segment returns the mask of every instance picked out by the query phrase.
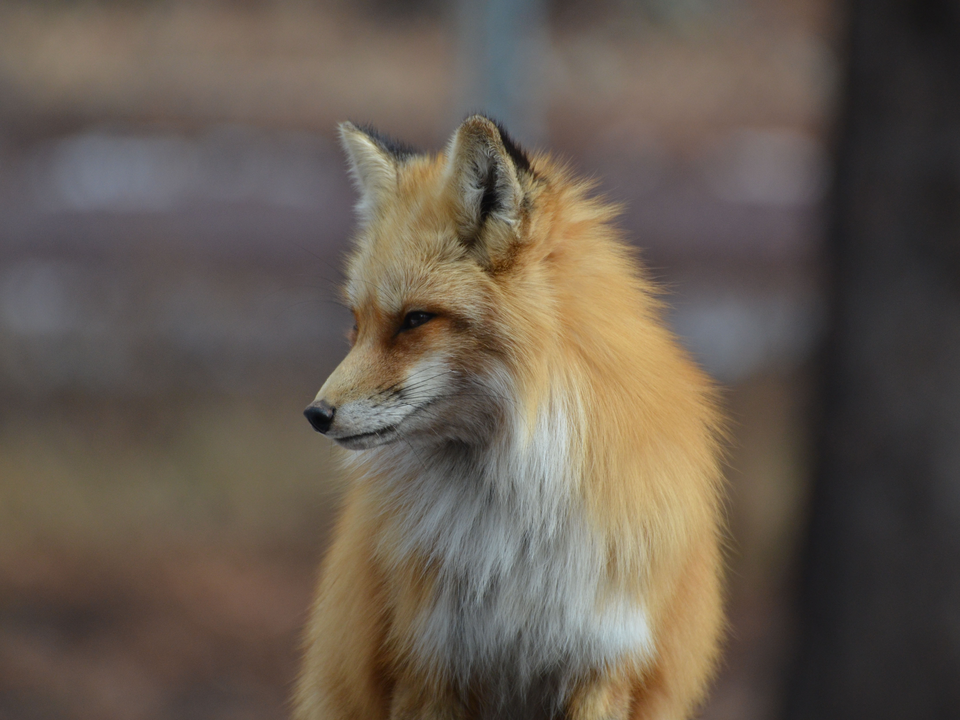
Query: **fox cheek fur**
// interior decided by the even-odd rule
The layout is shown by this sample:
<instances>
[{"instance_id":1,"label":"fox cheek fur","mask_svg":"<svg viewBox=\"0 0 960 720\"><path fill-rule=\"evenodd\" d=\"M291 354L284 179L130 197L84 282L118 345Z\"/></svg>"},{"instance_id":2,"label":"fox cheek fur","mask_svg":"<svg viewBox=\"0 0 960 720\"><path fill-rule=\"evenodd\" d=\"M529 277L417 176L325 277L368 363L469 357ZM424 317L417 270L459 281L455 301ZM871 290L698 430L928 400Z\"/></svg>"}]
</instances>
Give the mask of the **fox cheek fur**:
<instances>
[{"instance_id":1,"label":"fox cheek fur","mask_svg":"<svg viewBox=\"0 0 960 720\"><path fill-rule=\"evenodd\" d=\"M399 376L388 367L369 373L364 370L383 366L361 351L350 355L330 376L307 411L308 418L315 407L328 407L332 412L332 421L324 428L316 428L348 449L365 449L403 439L407 444L430 445L458 439L467 440L489 435L496 418L503 416L496 397L474 376L469 375L452 359L441 354L420 359ZM378 382L372 384L363 377L369 374Z\"/></svg>"},{"instance_id":2,"label":"fox cheek fur","mask_svg":"<svg viewBox=\"0 0 960 720\"><path fill-rule=\"evenodd\" d=\"M305 411L312 425L342 446L350 482L307 626L304 663L294 700L297 720L534 718L672 720L690 717L703 700L717 663L722 632L722 423L713 388L661 323L658 296L613 224L615 212L547 155L528 156L491 119L475 115L460 125L443 154L418 154L372 131L346 123L339 129L358 191L359 230L347 266L344 295L357 320L353 347Z\"/></svg>"},{"instance_id":3,"label":"fox cheek fur","mask_svg":"<svg viewBox=\"0 0 960 720\"><path fill-rule=\"evenodd\" d=\"M490 433L503 414L502 395L495 386L497 377L503 374L498 353L487 351L478 341L474 324L434 303L435 312L414 311L406 315L423 316L415 327L403 328L404 319L365 323L364 330L357 330L354 347L323 385L306 413L316 428L350 449L368 448L402 439L408 444L436 444L458 439L474 442ZM331 417L329 422L315 421L317 408L323 408Z\"/></svg>"}]
</instances>

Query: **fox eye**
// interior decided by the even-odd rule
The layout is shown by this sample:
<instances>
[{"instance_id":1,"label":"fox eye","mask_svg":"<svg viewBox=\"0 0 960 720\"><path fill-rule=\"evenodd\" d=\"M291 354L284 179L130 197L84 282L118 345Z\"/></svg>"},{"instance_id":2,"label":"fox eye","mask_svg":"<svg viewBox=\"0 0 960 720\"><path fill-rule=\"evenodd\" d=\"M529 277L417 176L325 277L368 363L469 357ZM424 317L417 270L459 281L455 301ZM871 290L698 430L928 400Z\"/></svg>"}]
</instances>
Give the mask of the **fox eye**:
<instances>
[{"instance_id":1,"label":"fox eye","mask_svg":"<svg viewBox=\"0 0 960 720\"><path fill-rule=\"evenodd\" d=\"M435 316L433 313L422 311L412 311L407 313L402 322L400 329L401 332L407 330L415 328L426 323Z\"/></svg>"}]
</instances>

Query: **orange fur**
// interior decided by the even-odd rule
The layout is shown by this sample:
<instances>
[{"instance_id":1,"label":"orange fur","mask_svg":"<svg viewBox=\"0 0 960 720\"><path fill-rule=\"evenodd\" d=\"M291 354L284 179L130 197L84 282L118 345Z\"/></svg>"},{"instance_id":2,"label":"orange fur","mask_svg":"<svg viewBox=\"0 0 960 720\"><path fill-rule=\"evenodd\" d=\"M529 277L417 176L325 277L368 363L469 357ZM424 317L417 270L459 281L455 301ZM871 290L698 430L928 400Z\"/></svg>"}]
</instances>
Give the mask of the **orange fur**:
<instances>
[{"instance_id":1,"label":"orange fur","mask_svg":"<svg viewBox=\"0 0 960 720\"><path fill-rule=\"evenodd\" d=\"M347 268L346 297L358 320L352 350L323 386L311 408L336 408L329 428L318 428L354 451L344 458L353 482L326 563L307 629L306 656L295 702L298 719L377 718L567 717L572 720L686 718L701 704L717 661L722 624L720 420L712 387L663 326L655 292L611 222L615 213L546 155L527 163L495 124L479 115L464 121L444 155L399 154L378 136L345 124L341 131L361 193L361 229Z\"/></svg>"}]
</instances>

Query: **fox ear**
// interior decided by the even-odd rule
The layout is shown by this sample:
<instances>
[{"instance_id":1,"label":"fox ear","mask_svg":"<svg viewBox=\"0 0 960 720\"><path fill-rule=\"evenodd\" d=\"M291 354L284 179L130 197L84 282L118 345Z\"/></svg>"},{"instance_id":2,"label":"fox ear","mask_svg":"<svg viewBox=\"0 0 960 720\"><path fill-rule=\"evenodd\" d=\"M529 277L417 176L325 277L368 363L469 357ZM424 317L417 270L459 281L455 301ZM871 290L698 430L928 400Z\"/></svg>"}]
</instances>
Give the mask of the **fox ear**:
<instances>
[{"instance_id":1,"label":"fox ear","mask_svg":"<svg viewBox=\"0 0 960 720\"><path fill-rule=\"evenodd\" d=\"M340 140L349 160L351 173L360 194L356 207L362 221L369 221L376 212L378 206L384 197L396 183L398 169L403 160L414 153L409 149L389 140L372 129L359 127L349 122L344 122L339 125Z\"/></svg>"},{"instance_id":2,"label":"fox ear","mask_svg":"<svg viewBox=\"0 0 960 720\"><path fill-rule=\"evenodd\" d=\"M524 154L494 121L480 115L474 115L463 122L451 140L448 151L448 173L458 212L459 233L462 241L485 266L495 264L507 251L516 238L516 228L519 221L523 195L519 172L529 171L529 162Z\"/></svg>"}]
</instances>

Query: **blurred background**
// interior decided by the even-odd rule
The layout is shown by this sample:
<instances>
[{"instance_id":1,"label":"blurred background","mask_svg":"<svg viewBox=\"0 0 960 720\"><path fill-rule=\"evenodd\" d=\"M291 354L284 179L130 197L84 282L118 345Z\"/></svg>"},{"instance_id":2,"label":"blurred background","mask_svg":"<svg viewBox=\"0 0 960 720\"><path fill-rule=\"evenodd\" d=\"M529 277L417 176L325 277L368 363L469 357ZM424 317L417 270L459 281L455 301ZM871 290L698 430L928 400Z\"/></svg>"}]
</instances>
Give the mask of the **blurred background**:
<instances>
[{"instance_id":1,"label":"blurred background","mask_svg":"<svg viewBox=\"0 0 960 720\"><path fill-rule=\"evenodd\" d=\"M0 718L284 718L297 665L299 633L340 487L328 446L300 414L346 349L347 316L333 301L352 226L353 191L334 135L337 121L363 121L422 149L439 150L465 114L481 109L501 118L523 146L556 150L625 210L620 221L668 292L671 324L699 361L723 384L734 437L730 454L730 637L726 660L704 718L766 718L780 713L799 630L793 605L816 464L811 426L819 384L816 359L831 318L825 201L834 178L831 149L840 118L846 15L830 0L487 0L481 2L429 0L8 0L0 5Z\"/></svg>"}]
</instances>

